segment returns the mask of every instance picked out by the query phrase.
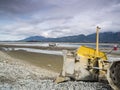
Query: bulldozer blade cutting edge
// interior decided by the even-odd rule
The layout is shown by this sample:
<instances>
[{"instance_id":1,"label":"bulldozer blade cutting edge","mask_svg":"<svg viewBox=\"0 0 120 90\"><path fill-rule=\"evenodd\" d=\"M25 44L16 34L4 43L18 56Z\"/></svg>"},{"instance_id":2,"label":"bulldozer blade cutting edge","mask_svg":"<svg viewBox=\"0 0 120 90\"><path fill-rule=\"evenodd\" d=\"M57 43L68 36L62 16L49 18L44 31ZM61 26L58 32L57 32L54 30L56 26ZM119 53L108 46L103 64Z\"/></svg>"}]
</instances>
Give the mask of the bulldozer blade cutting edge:
<instances>
[{"instance_id":1,"label":"bulldozer blade cutting edge","mask_svg":"<svg viewBox=\"0 0 120 90\"><path fill-rule=\"evenodd\" d=\"M70 80L70 78L68 77L64 77L61 76L57 77L54 81L55 83L59 83L64 82Z\"/></svg>"}]
</instances>

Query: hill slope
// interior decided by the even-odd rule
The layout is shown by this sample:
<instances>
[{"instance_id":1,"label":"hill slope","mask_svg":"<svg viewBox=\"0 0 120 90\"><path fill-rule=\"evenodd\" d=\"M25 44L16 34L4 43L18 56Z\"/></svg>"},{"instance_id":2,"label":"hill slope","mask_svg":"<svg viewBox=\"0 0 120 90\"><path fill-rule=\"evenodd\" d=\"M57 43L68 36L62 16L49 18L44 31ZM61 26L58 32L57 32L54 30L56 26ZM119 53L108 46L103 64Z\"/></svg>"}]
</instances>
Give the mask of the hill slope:
<instances>
[{"instance_id":1,"label":"hill slope","mask_svg":"<svg viewBox=\"0 0 120 90\"><path fill-rule=\"evenodd\" d=\"M46 38L42 36L32 36L27 38L23 40L20 41L36 41L51 42L83 42L81 43L85 42L89 42L87 43L92 42L93 44L96 40L96 34L94 33L95 34L91 34L86 36L82 34L79 35L69 36L57 38ZM112 33L114 32L103 32L105 33L100 33L99 37L100 35L100 42L105 43L109 43L109 42L113 43L116 42L120 42L120 32Z\"/></svg>"}]
</instances>

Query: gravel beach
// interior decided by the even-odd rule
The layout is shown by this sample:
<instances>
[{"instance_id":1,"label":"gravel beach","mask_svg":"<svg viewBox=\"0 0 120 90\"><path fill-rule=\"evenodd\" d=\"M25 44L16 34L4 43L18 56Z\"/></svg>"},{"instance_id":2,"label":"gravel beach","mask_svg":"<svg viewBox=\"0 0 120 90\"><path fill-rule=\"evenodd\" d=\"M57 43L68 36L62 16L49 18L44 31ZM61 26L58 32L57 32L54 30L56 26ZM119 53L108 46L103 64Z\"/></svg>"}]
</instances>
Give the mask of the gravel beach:
<instances>
[{"instance_id":1,"label":"gravel beach","mask_svg":"<svg viewBox=\"0 0 120 90\"><path fill-rule=\"evenodd\" d=\"M0 50L0 90L111 90L110 86L107 84L96 82L91 82L75 81L70 81L58 84L56 84L53 82L54 78L58 75L58 73L48 70L35 66L20 60L17 60L11 57L4 52L1 52Z\"/></svg>"}]
</instances>

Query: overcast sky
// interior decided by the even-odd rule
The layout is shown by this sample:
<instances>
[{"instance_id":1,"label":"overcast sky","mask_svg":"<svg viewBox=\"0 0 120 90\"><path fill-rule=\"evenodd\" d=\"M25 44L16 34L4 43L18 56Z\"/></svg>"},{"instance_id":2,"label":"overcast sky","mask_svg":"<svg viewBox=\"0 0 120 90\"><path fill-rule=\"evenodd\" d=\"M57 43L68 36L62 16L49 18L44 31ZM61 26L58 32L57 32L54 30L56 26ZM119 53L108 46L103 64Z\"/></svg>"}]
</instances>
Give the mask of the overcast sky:
<instances>
[{"instance_id":1,"label":"overcast sky","mask_svg":"<svg viewBox=\"0 0 120 90\"><path fill-rule=\"evenodd\" d=\"M111 31L114 32L120 31L120 0L0 0L0 40L18 40L31 36L36 36L36 35L48 37L55 37L70 36L74 35L83 34L87 35L95 32L96 27L98 24L101 28L101 32Z\"/></svg>"}]
</instances>

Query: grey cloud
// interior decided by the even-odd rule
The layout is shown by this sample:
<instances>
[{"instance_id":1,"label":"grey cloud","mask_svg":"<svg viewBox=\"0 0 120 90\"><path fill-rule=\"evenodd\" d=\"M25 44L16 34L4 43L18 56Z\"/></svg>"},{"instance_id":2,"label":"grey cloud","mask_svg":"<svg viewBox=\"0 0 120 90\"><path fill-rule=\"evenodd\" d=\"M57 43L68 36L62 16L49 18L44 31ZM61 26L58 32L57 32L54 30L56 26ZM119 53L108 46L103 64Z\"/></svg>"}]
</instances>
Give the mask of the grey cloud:
<instances>
[{"instance_id":1,"label":"grey cloud","mask_svg":"<svg viewBox=\"0 0 120 90\"><path fill-rule=\"evenodd\" d=\"M119 0L62 0L64 1L58 0L0 0L0 13L5 12L5 13L18 14L25 14L35 12L37 11L38 13L38 11L43 12L46 10L46 12L49 12L49 14L52 14L54 11L60 14L61 13L62 15L62 12L65 14L69 13L68 14L72 13L70 14L76 14L74 13L80 12L86 10L98 9L103 8L114 3L119 3ZM53 11L50 9L51 7L53 10Z\"/></svg>"},{"instance_id":2,"label":"grey cloud","mask_svg":"<svg viewBox=\"0 0 120 90\"><path fill-rule=\"evenodd\" d=\"M32 15L36 15L36 14L41 18L41 22L46 20L48 19L50 20L51 18L51 21L54 17L58 16L56 17L66 17L64 16L68 17L68 16L72 17L78 14L83 14L83 12L88 12L86 11L90 12L94 11L97 12L101 11L101 10L106 8L104 7L110 7L112 5L120 3L120 0L61 0L63 1L59 0L0 0L0 14L1 18L7 16L5 17L10 17L15 18L13 17L17 18L16 17L20 18L25 17L22 15L26 15L26 17L31 17ZM43 17L47 17L47 19L46 18ZM119 9L118 10L119 12Z\"/></svg>"},{"instance_id":3,"label":"grey cloud","mask_svg":"<svg viewBox=\"0 0 120 90\"><path fill-rule=\"evenodd\" d=\"M70 27L66 26L58 26L56 27L49 28L47 29L43 29L47 31L59 32L65 29L70 29Z\"/></svg>"},{"instance_id":4,"label":"grey cloud","mask_svg":"<svg viewBox=\"0 0 120 90\"><path fill-rule=\"evenodd\" d=\"M54 7L54 6L49 5L48 7L47 3L43 0L0 0L0 13L5 13L18 14L22 14L33 13L33 12L41 10L42 11L44 9L48 9Z\"/></svg>"},{"instance_id":5,"label":"grey cloud","mask_svg":"<svg viewBox=\"0 0 120 90\"><path fill-rule=\"evenodd\" d=\"M0 33L6 35L18 37L24 37L36 35L40 35L50 37L58 37L72 35L83 34L87 34L94 33L96 25L100 25L102 29L101 28L101 32L110 31L120 31L120 27L119 22L120 24L120 17L119 19L120 13L120 0L0 0L0 20L1 18L0 24L3 23L4 19L7 21L14 23L15 24L2 24L2 26L0 26Z\"/></svg>"},{"instance_id":6,"label":"grey cloud","mask_svg":"<svg viewBox=\"0 0 120 90\"><path fill-rule=\"evenodd\" d=\"M74 17L69 16L65 16L59 17L60 16L56 17L58 16L52 17L47 17L46 15L46 17L34 19L34 18L31 20L27 22L31 24L36 24L34 25L42 23L49 21L56 20L56 21L59 20L57 21L61 20L65 20L66 21L73 18Z\"/></svg>"}]
</instances>

